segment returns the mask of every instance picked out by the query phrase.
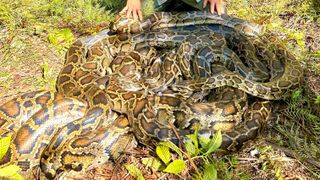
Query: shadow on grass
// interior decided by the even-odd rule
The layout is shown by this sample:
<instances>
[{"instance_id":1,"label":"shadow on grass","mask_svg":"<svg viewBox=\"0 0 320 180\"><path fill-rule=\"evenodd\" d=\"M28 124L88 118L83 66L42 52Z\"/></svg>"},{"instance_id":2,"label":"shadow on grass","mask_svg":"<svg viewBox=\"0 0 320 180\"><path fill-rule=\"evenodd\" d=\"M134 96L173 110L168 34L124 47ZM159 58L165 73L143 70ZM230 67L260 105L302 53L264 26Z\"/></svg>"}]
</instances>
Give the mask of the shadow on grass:
<instances>
[{"instance_id":1,"label":"shadow on grass","mask_svg":"<svg viewBox=\"0 0 320 180\"><path fill-rule=\"evenodd\" d=\"M318 0L312 0L312 7L318 16L319 14L320 16L320 1Z\"/></svg>"}]
</instances>

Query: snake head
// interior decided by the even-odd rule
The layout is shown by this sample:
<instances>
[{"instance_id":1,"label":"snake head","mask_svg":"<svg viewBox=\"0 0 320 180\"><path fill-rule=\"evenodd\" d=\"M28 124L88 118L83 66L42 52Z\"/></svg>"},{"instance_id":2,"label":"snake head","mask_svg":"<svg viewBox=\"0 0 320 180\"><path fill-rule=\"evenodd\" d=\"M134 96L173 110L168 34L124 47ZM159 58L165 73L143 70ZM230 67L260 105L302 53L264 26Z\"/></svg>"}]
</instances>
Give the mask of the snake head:
<instances>
[{"instance_id":1,"label":"snake head","mask_svg":"<svg viewBox=\"0 0 320 180\"><path fill-rule=\"evenodd\" d=\"M124 14L120 14L116 19L115 21L110 23L110 31L114 32L115 33L137 33L142 31L140 27L140 23L139 21L132 18L128 17Z\"/></svg>"}]
</instances>

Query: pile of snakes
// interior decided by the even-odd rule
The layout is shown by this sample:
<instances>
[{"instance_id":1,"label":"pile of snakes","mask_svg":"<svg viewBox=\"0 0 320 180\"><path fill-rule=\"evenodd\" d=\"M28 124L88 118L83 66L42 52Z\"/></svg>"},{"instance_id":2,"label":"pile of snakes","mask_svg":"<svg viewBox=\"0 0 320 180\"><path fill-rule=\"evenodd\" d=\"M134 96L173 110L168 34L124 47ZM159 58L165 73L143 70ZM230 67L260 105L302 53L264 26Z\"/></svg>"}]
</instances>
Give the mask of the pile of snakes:
<instances>
[{"instance_id":1,"label":"pile of snakes","mask_svg":"<svg viewBox=\"0 0 320 180\"><path fill-rule=\"evenodd\" d=\"M153 148L159 141L171 141L177 144L186 141L186 135L191 134L199 127L199 136L210 137L218 130L222 130L223 140L220 148L229 151L237 150L247 141L255 138L263 126L270 118L272 110L272 100L279 100L289 96L292 91L300 85L302 78L302 70L295 58L273 38L262 36L259 26L237 18L226 15L220 16L203 12L158 12L146 18L142 23L126 18L118 18L109 29L92 36L77 40L68 50L63 68L58 76L56 92L46 91L30 92L14 98L0 106L0 137L11 136L12 140L9 150L0 163L0 167L13 163L21 167L23 171L30 172L39 167L46 177L50 179L62 174L73 172L83 172L116 159L128 148L136 146L137 142Z\"/></svg>"}]
</instances>

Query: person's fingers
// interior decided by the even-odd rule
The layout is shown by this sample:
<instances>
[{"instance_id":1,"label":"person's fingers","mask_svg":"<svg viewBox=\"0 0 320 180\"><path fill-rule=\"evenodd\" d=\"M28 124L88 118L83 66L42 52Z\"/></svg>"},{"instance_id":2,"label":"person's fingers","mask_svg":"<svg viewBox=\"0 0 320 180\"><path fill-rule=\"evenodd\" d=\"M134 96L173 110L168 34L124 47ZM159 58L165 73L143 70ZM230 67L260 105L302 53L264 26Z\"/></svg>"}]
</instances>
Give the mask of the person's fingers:
<instances>
[{"instance_id":1,"label":"person's fingers","mask_svg":"<svg viewBox=\"0 0 320 180\"><path fill-rule=\"evenodd\" d=\"M221 15L221 10L222 12L221 7L221 0L218 0L216 3L216 7L218 15Z\"/></svg>"},{"instance_id":2,"label":"person's fingers","mask_svg":"<svg viewBox=\"0 0 320 180\"><path fill-rule=\"evenodd\" d=\"M136 14L138 14L137 10L136 10L132 12L133 14L133 18L135 21L138 20L138 15Z\"/></svg>"},{"instance_id":3,"label":"person's fingers","mask_svg":"<svg viewBox=\"0 0 320 180\"><path fill-rule=\"evenodd\" d=\"M207 6L208 0L204 0L203 3L203 8L205 8Z\"/></svg>"},{"instance_id":4,"label":"person's fingers","mask_svg":"<svg viewBox=\"0 0 320 180\"><path fill-rule=\"evenodd\" d=\"M140 10L138 10L138 12L139 20L142 21L143 19L142 11Z\"/></svg>"},{"instance_id":5,"label":"person's fingers","mask_svg":"<svg viewBox=\"0 0 320 180\"><path fill-rule=\"evenodd\" d=\"M215 6L216 4L212 2L210 4L210 13L213 14L215 9Z\"/></svg>"},{"instance_id":6,"label":"person's fingers","mask_svg":"<svg viewBox=\"0 0 320 180\"><path fill-rule=\"evenodd\" d=\"M133 17L132 16L132 9L129 8L126 13L127 18Z\"/></svg>"}]
</instances>

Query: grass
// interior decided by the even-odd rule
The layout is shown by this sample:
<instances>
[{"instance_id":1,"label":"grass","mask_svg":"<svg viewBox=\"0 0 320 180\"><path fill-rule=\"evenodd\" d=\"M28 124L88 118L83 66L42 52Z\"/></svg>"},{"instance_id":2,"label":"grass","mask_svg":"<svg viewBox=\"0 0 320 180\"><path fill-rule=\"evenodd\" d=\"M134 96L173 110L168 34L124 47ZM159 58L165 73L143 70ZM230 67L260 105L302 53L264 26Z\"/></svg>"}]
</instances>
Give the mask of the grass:
<instances>
[{"instance_id":1,"label":"grass","mask_svg":"<svg viewBox=\"0 0 320 180\"><path fill-rule=\"evenodd\" d=\"M80 35L91 34L99 31L109 23L113 16L112 11L107 11L94 0L55 0L51 1L47 0L39 0L35 1L27 0L4 0L0 2L0 66L1 70L0 79L0 88L5 88L11 90L16 93L39 89L54 89L54 85L56 77L63 63L64 53L74 39ZM6 96L4 91L0 96ZM47 65L50 69L44 69ZM17 84L21 85L17 89Z\"/></svg>"},{"instance_id":2,"label":"grass","mask_svg":"<svg viewBox=\"0 0 320 180\"><path fill-rule=\"evenodd\" d=\"M288 156L294 158L300 166L304 167L308 172L312 174L310 178L320 178L319 162L315 164L314 160L320 159L319 143L320 117L320 106L315 103L320 94L320 88L319 83L312 83L313 79L319 79L320 68L319 67L320 59L318 55L320 47L320 42L318 38L319 26L320 19L319 4L317 1L297 1L293 0L289 1L283 0L278 1L248 0L246 4L236 0L229 4L229 13L234 15L239 16L263 25L268 32L278 37L301 62L306 70L305 84L300 91L296 92L293 97L287 100L285 108L278 111L278 116L275 122L271 123L270 128L268 132L269 136L265 140L272 143L274 148L268 150L272 153L277 154L276 151L280 149ZM280 179L291 176L282 174L282 178L278 172L286 172L285 167L285 163L278 161L271 161L270 158L264 158L262 165L270 164L262 167L262 170L271 169L270 173L274 172L273 177ZM314 84L314 86L309 85Z\"/></svg>"},{"instance_id":3,"label":"grass","mask_svg":"<svg viewBox=\"0 0 320 180\"><path fill-rule=\"evenodd\" d=\"M320 64L320 39L318 38L320 29L320 3L316 0L307 0L303 1L295 0L234 0L228 2L227 7L229 14L255 22L264 26L267 32L279 38L294 54L304 67L306 73L305 82L301 90L296 92L294 96L281 104L278 109L278 117L265 128L264 137L252 143L248 143L241 151L229 155L215 158L215 165L220 179L267 179L271 178L276 179L295 177L320 179L320 169L317 165L320 154L319 145L320 123ZM64 62L64 54L72 41L78 37L95 33L106 27L117 11L123 8L125 1L101 0L39 0L35 1L29 0L1 0L0 6L0 104L16 94L39 89L54 89L56 77ZM141 161L144 157L156 156L151 152L140 148L127 154L131 155L122 161L129 163L134 163L142 171L146 178L180 178L191 177L189 172L177 176L173 176L163 172L154 172L147 170ZM122 166L115 168L107 166L107 168L94 171L112 174L114 170L119 173L121 178L128 172ZM144 4L144 15L153 13L152 0L147 0ZM197 162L200 167L204 162Z\"/></svg>"}]
</instances>

